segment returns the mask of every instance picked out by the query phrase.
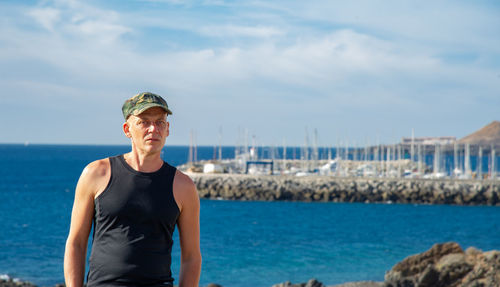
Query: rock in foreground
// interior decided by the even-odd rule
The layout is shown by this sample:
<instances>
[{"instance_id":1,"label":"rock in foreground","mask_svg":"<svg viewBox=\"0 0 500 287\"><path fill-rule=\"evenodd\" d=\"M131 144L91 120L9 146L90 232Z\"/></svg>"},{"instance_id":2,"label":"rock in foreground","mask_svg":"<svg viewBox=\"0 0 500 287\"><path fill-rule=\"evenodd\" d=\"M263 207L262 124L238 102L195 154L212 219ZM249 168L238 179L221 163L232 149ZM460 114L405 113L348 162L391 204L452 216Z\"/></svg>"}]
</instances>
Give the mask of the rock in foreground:
<instances>
[{"instance_id":1,"label":"rock in foreground","mask_svg":"<svg viewBox=\"0 0 500 287\"><path fill-rule=\"evenodd\" d=\"M286 282L273 285L272 287L327 287L322 283L320 282L315 279L311 279L306 283L301 283L293 284L289 281L286 281Z\"/></svg>"},{"instance_id":2,"label":"rock in foreground","mask_svg":"<svg viewBox=\"0 0 500 287\"><path fill-rule=\"evenodd\" d=\"M471 247L464 252L457 243L450 242L442 244L435 244L432 248L425 252L408 257L396 265L389 271L385 274L385 287L443 287L447 286L454 287L479 287L500 286L500 251L494 250L495 251L482 252L479 250Z\"/></svg>"},{"instance_id":3,"label":"rock in foreground","mask_svg":"<svg viewBox=\"0 0 500 287\"><path fill-rule=\"evenodd\" d=\"M337 285L327 286L320 282L315 279L311 279L306 283L302 283L292 284L292 283L288 281L283 283L273 285L272 287L383 287L385 283L379 282L369 281L365 281L351 282Z\"/></svg>"},{"instance_id":4,"label":"rock in foreground","mask_svg":"<svg viewBox=\"0 0 500 287\"><path fill-rule=\"evenodd\" d=\"M9 276L5 275L1 275L0 282L0 287L37 287L37 285L27 281L22 281L16 278L10 278ZM64 283L60 284L57 284L53 286L55 287L65 287ZM85 283L84 286L85 287Z\"/></svg>"},{"instance_id":5,"label":"rock in foreground","mask_svg":"<svg viewBox=\"0 0 500 287\"><path fill-rule=\"evenodd\" d=\"M356 282L351 282L337 285L329 286L332 287L383 287L384 285L385 284L381 282L367 281L360 281Z\"/></svg>"},{"instance_id":6,"label":"rock in foreground","mask_svg":"<svg viewBox=\"0 0 500 287\"><path fill-rule=\"evenodd\" d=\"M1 279L0 280L0 287L35 287L37 286L33 284L28 282L25 282L10 278L3 278Z\"/></svg>"}]
</instances>

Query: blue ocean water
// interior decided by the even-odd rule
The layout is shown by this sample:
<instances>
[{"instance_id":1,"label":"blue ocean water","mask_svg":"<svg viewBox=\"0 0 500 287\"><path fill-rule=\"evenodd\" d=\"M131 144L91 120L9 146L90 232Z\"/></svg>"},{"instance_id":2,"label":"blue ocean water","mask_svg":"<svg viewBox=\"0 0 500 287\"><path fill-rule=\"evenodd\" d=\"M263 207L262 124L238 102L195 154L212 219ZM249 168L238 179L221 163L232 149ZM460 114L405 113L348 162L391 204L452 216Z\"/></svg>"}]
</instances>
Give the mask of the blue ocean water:
<instances>
[{"instance_id":1,"label":"blue ocean water","mask_svg":"<svg viewBox=\"0 0 500 287\"><path fill-rule=\"evenodd\" d=\"M358 280L383 280L384 272L406 256L426 250L437 242L456 241L464 248L474 246L483 250L500 249L500 207L427 205L276 202L246 202L201 200L201 246L203 257L203 265L200 286L214 282L227 286L267 286L284 281L303 282L314 277L327 284L332 284ZM81 171L88 163L96 159L127 152L130 148L126 146L96 146L0 145L0 273L31 281L41 286L47 286L63 282L63 262L64 246L69 226L75 186ZM188 146L166 146L162 157L173 165L184 163L188 156ZM177 239L175 240L173 254L173 273L178 274L180 253ZM214 156L213 147L198 147L198 159L209 159ZM234 148L224 147L223 157L231 157L234 153Z\"/></svg>"}]
</instances>

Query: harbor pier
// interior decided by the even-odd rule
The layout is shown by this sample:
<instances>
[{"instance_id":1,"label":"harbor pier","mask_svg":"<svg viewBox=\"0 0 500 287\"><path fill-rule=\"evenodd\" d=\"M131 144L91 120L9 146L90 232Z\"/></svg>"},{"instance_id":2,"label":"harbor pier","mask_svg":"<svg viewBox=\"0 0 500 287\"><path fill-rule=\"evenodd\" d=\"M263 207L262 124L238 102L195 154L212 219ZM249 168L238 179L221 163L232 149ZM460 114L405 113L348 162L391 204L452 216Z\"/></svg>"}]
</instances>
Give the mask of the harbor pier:
<instances>
[{"instance_id":1,"label":"harbor pier","mask_svg":"<svg viewBox=\"0 0 500 287\"><path fill-rule=\"evenodd\" d=\"M323 176L281 176L234 174L212 174L188 173L196 185L200 198L210 199L271 201L342 202L383 203L439 204L466 205L481 205L500 206L500 180L465 180L437 179L385 178L354 178Z\"/></svg>"}]
</instances>

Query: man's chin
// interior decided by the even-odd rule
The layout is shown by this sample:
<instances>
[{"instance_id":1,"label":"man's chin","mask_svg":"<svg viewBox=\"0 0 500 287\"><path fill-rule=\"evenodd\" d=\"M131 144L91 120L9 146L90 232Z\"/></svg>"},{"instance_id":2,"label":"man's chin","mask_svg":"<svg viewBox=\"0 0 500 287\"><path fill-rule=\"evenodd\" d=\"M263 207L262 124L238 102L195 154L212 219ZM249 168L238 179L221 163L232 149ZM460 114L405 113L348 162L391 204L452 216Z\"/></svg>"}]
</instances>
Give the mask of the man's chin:
<instances>
[{"instance_id":1,"label":"man's chin","mask_svg":"<svg viewBox=\"0 0 500 287\"><path fill-rule=\"evenodd\" d=\"M161 151L163 147L161 141L147 141L145 145L144 146L145 150L152 153L158 152L162 152Z\"/></svg>"}]
</instances>

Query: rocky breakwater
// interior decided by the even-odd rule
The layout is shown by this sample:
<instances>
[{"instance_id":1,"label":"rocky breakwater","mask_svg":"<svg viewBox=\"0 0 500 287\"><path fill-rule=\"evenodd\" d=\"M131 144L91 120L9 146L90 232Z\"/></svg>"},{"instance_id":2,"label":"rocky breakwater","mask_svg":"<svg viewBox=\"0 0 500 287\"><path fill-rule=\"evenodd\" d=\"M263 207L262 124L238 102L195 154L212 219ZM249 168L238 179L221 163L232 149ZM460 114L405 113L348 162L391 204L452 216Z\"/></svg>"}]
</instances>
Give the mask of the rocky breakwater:
<instances>
[{"instance_id":1,"label":"rocky breakwater","mask_svg":"<svg viewBox=\"0 0 500 287\"><path fill-rule=\"evenodd\" d=\"M209 174L189 173L196 185L201 198L214 199L241 200L251 200L272 201L276 200L299 201L352 202L378 202L440 204L473 205L495 205L500 206L500 180L480 180L394 179L372 178L341 178L326 176L309 176L303 177L285 176L227 174Z\"/></svg>"}]
</instances>

